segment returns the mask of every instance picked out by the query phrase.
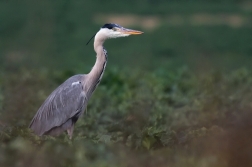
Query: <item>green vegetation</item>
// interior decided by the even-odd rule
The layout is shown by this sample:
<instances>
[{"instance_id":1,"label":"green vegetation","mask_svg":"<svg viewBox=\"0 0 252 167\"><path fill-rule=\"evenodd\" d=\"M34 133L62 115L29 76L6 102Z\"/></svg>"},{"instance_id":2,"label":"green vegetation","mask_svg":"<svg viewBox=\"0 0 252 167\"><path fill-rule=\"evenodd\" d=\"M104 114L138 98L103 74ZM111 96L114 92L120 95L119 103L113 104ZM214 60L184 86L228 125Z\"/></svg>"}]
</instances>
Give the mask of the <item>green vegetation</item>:
<instances>
[{"instance_id":1,"label":"green vegetation","mask_svg":"<svg viewBox=\"0 0 252 167\"><path fill-rule=\"evenodd\" d=\"M203 0L188 1L184 0L175 1L171 0L139 0L123 2L102 0L92 1L47 0L34 3L28 0L20 1L0 1L0 4L0 138L0 167L16 166L79 167L85 166L96 167L161 167L165 166L182 167L221 167L252 166L252 146L251 142L252 132L252 56L252 25L251 18L252 9L250 1L236 0L209 1ZM87 73L95 62L95 55L92 45L84 46L88 40L106 20L101 23L94 18L100 15L108 16L113 15L122 17L129 14L133 17L141 17L140 21L131 25L125 18L125 27L138 29L144 31L144 35L107 41L105 45L109 55L109 61L103 79L89 102L86 112L81 119L77 122L72 142L65 133L56 138L48 136L37 137L27 128L36 111L48 95L61 83L70 76L79 73ZM147 28L144 18L158 19L153 28Z\"/></svg>"},{"instance_id":2,"label":"green vegetation","mask_svg":"<svg viewBox=\"0 0 252 167\"><path fill-rule=\"evenodd\" d=\"M241 154L252 155L245 151L252 148L249 136L251 135L251 115L252 81L251 72L242 69L229 73L212 72L201 76L197 76L184 67L179 70L167 73L161 69L151 73L146 73L134 70L134 74L127 70L107 70L102 82L89 104L86 114L78 122L71 142L65 133L58 138L48 137L37 138L26 128L38 107L57 82L68 77L64 74L55 74L40 71L32 72L24 70L10 77L5 77L4 87L5 107L3 113L4 117L0 135L1 145L1 166L81 166L85 165L92 166L165 166L169 165L178 166L200 166L204 164L208 166L230 166L229 163L235 163L231 158L236 158L236 146ZM247 164L250 159L245 158L241 163Z\"/></svg>"}]
</instances>

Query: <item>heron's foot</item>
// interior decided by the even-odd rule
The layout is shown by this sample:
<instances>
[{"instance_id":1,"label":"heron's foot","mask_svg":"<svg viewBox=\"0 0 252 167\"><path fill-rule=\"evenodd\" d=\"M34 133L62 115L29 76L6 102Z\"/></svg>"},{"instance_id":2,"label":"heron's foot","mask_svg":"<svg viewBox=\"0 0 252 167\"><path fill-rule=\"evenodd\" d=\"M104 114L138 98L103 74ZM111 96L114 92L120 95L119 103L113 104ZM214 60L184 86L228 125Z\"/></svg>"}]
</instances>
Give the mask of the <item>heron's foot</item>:
<instances>
[{"instance_id":1,"label":"heron's foot","mask_svg":"<svg viewBox=\"0 0 252 167\"><path fill-rule=\"evenodd\" d=\"M74 125L72 125L68 130L67 128L67 132L69 136L70 141L72 138L73 133L74 129Z\"/></svg>"}]
</instances>

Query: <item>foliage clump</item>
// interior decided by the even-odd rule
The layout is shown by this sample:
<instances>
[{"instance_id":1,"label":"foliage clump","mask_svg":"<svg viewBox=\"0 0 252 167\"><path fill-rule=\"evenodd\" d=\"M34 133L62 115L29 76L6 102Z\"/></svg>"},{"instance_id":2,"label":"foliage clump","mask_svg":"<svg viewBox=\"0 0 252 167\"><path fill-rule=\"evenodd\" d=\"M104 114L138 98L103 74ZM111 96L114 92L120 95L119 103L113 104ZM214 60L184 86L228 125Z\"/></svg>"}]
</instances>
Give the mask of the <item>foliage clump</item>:
<instances>
[{"instance_id":1,"label":"foliage clump","mask_svg":"<svg viewBox=\"0 0 252 167\"><path fill-rule=\"evenodd\" d=\"M47 95L62 81L69 77L73 72L63 72L35 71L21 70L15 73L9 73L1 76L0 88L1 92L0 99L1 108L0 133L0 166L120 166L187 166L218 166L222 167L231 166L240 163L244 166L251 164L250 158L252 145L249 140L252 136L251 109L252 90L251 86L252 82L251 72L245 69L238 70L228 73L216 71L201 75L191 71L186 68L182 68L176 71L167 72L163 68L147 74L140 70L132 72L127 70L108 69L103 80L91 99L86 111L81 119L77 122L73 140L69 140L65 133L56 138L48 136L37 137L27 128L32 117ZM237 148L242 156L237 156Z\"/></svg>"}]
</instances>

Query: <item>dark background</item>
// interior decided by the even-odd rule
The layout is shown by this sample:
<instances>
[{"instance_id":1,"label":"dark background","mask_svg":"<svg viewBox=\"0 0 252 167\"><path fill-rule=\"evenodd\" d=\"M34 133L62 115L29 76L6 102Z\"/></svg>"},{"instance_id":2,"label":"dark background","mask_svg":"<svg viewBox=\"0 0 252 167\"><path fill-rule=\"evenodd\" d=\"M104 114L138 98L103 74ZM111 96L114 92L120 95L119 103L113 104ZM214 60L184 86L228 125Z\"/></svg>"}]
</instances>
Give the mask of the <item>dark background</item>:
<instances>
[{"instance_id":1,"label":"dark background","mask_svg":"<svg viewBox=\"0 0 252 167\"><path fill-rule=\"evenodd\" d=\"M0 146L0 166L108 166L112 167L139 166L153 167L172 166L200 167L205 166L227 167L238 166L251 166L252 147L251 142L252 130L252 87L252 2L248 0L176 0L129 0L125 1L107 0L75 0L46 0L40 1L22 0L0 0ZM41 138L34 135L27 128L32 118L41 104L52 91L67 78L77 73L88 73L94 64L95 60L95 53L93 49L93 40L89 45L85 44L99 29L104 23L118 23L124 27L144 31L144 35L108 40L105 44L109 58L104 77L90 101L86 113L77 123L72 142L65 133L56 138L46 136Z\"/></svg>"}]
</instances>

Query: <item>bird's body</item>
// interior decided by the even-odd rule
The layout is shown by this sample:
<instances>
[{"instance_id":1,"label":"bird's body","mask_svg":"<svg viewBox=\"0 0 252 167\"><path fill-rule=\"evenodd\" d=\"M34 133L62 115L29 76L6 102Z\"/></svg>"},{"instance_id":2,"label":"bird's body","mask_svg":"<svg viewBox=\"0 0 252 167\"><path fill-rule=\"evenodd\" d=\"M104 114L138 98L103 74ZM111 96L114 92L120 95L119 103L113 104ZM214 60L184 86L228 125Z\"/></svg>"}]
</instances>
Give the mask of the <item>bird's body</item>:
<instances>
[{"instance_id":1,"label":"bird's body","mask_svg":"<svg viewBox=\"0 0 252 167\"><path fill-rule=\"evenodd\" d=\"M105 24L95 36L94 45L94 49L97 54L95 64L89 74L81 74L72 76L68 79L52 92L41 106L32 120L29 127L34 131L34 133L40 136L43 135L49 135L56 136L60 134L66 130L71 140L73 134L74 126L79 117L82 115L92 94L100 82L106 66L107 60L107 52L103 46L104 41L109 38L114 38L127 36L131 34L141 34L142 32L134 30L126 29L116 24Z\"/></svg>"},{"instance_id":2,"label":"bird's body","mask_svg":"<svg viewBox=\"0 0 252 167\"><path fill-rule=\"evenodd\" d=\"M37 113L34 117L30 125L30 127L36 134L40 136L45 134L52 135L57 135L66 130L71 128L77 120L81 114L86 105L88 100L82 83L85 79L85 75L75 75L68 79L61 85L52 92L39 109Z\"/></svg>"}]
</instances>

